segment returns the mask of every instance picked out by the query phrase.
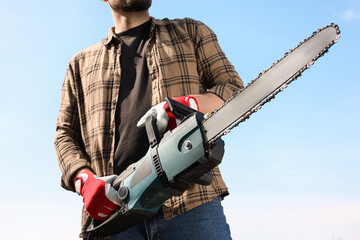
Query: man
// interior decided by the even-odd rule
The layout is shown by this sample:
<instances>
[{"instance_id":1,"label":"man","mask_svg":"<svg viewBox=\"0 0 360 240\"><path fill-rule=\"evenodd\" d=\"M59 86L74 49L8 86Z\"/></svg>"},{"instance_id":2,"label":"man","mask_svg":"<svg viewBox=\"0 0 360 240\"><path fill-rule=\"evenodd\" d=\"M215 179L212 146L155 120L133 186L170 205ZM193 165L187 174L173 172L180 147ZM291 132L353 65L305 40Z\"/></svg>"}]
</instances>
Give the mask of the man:
<instances>
[{"instance_id":1,"label":"man","mask_svg":"<svg viewBox=\"0 0 360 240\"><path fill-rule=\"evenodd\" d=\"M115 174L121 173L126 167L140 159L146 152L149 146L144 128L135 125L151 106L157 106L152 109L167 109L159 104L167 97L171 97L204 113L210 112L218 107L243 85L241 80L219 46L215 34L202 23L191 19L159 20L150 17L148 10L151 5L151 0L101 0L109 5L116 26L111 28L106 39L76 54L69 63L62 90L60 111L57 120L57 127L55 145L59 165L62 172L61 184L65 189L78 192L83 198L84 203L81 238L86 239L87 235L85 231L92 218L105 221L118 207L119 203L116 197L116 191L110 186ZM208 186L195 184L182 195L173 197L166 201L157 215L130 229L109 237L114 239L230 239L230 232L220 202L228 192L219 170L215 168L212 172L214 176L213 182Z\"/></svg>"}]
</instances>

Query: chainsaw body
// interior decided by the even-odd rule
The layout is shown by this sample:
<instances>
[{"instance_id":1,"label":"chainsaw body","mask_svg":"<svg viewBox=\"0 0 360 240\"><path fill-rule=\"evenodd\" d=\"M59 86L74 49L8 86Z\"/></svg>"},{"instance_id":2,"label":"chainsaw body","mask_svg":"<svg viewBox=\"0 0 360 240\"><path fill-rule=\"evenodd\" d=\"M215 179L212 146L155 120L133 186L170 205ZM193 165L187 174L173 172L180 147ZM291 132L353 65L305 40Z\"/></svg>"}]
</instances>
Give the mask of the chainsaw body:
<instances>
[{"instance_id":1,"label":"chainsaw body","mask_svg":"<svg viewBox=\"0 0 360 240\"><path fill-rule=\"evenodd\" d=\"M150 147L146 155L123 171L113 183L113 187L118 190L118 195L122 202L120 209L105 221L101 221L93 220L87 231L99 235L111 235L125 230L156 214L159 210L165 201L171 197L180 195L195 183L206 185L211 184L213 175L209 172L221 162L224 152L224 142L220 139L216 145L211 147L205 146L203 138L203 133L199 123L203 120L203 114L195 111L173 100L167 99L169 105L174 108L173 113L177 116L178 126L173 130L166 132L163 137L159 137L157 130L155 117L150 117L147 119L146 126ZM180 108L186 111L181 114L176 111Z\"/></svg>"}]
</instances>

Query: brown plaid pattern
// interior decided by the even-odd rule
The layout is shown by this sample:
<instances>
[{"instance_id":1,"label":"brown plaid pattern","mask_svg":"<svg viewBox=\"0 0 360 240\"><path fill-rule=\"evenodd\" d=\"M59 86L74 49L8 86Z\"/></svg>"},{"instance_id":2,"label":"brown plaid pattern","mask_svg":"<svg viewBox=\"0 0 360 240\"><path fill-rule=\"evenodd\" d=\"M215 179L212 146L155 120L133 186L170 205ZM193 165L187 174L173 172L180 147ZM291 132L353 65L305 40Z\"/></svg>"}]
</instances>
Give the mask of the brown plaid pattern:
<instances>
[{"instance_id":1,"label":"brown plaid pattern","mask_svg":"<svg viewBox=\"0 0 360 240\"><path fill-rule=\"evenodd\" d=\"M70 60L62 89L60 109L56 124L55 147L59 166L62 172L61 186L74 192L73 180L77 171L82 168L90 168L99 176L113 175L113 169L115 130L115 110L119 92L121 72L119 58L121 51L121 41L114 33L112 28L109 32L107 38L96 44L79 52ZM212 92L225 100L231 97L235 91L243 87L243 83L231 64L228 60L218 44L216 36L209 28L202 23L193 19L157 20L152 18L152 25L146 54L149 71L152 82L152 105L159 103L167 97L173 97ZM219 169L217 168L212 171L215 177L213 183L208 186L195 185L179 197L173 197L166 201L163 207L165 218L168 219L202 204L222 194L227 194L227 188L221 177ZM86 213L83 209L82 233L85 230L90 220Z\"/></svg>"}]
</instances>

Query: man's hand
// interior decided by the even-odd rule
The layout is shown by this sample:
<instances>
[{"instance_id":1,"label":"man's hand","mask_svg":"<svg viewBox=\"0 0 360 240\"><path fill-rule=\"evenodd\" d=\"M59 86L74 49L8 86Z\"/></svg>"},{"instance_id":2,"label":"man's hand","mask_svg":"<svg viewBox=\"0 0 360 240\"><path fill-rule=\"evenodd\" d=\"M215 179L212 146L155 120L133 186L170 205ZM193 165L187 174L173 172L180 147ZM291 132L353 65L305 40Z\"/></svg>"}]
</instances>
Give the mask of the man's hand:
<instances>
[{"instance_id":1,"label":"man's hand","mask_svg":"<svg viewBox=\"0 0 360 240\"><path fill-rule=\"evenodd\" d=\"M113 188L111 184L115 180L117 176L113 175L104 177L98 177L92 172L88 170L84 170L79 173L75 180L75 188L77 192L83 196L83 201L85 205L86 210L93 219L100 220L105 220L118 209L120 204L120 200L117 195L117 191Z\"/></svg>"},{"instance_id":2,"label":"man's hand","mask_svg":"<svg viewBox=\"0 0 360 240\"><path fill-rule=\"evenodd\" d=\"M170 108L166 102L163 102L153 107L141 118L137 124L138 127L142 127L145 126L146 119L150 116L154 116L157 120L157 122L156 122L158 130L161 135L167 131L167 130L171 130L175 128L177 126L176 123L175 116L170 112ZM198 111L199 110L199 106L197 101L195 97L189 96L185 96L181 97L174 98L172 99L181 103Z\"/></svg>"}]
</instances>

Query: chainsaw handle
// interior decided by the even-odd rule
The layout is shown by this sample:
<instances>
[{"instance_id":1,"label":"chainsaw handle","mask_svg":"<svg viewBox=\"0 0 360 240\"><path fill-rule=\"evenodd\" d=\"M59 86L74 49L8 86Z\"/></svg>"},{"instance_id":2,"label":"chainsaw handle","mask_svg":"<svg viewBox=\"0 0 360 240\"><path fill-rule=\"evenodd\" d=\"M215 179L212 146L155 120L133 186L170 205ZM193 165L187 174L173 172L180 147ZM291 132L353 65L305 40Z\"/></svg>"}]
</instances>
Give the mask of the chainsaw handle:
<instances>
[{"instance_id":1,"label":"chainsaw handle","mask_svg":"<svg viewBox=\"0 0 360 240\"><path fill-rule=\"evenodd\" d=\"M186 117L195 112L198 112L192 108L185 105L171 98L166 97L165 100L169 107L170 111L175 117L177 125L179 125Z\"/></svg>"}]
</instances>

